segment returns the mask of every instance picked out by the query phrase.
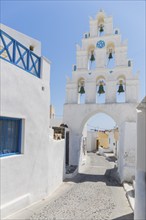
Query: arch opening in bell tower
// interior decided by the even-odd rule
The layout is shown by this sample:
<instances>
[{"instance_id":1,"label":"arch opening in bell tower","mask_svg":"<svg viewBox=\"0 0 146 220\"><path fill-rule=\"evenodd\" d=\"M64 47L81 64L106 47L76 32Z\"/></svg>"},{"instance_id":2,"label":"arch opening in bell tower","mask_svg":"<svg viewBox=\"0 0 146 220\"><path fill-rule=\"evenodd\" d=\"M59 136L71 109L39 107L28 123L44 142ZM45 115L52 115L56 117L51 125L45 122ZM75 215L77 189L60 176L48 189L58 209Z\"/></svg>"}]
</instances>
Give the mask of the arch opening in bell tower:
<instances>
[{"instance_id":1,"label":"arch opening in bell tower","mask_svg":"<svg viewBox=\"0 0 146 220\"><path fill-rule=\"evenodd\" d=\"M112 154L113 158L114 156L116 161L117 160L119 149L118 151L119 137L119 130L117 125L115 121L107 114L99 112L98 114L94 113L88 118L83 127L82 132L82 136L80 146L80 164L82 163L83 157L85 157L87 152L99 152L97 153L103 155L104 152L108 152ZM87 141L85 142L85 144L83 140Z\"/></svg>"}]
</instances>

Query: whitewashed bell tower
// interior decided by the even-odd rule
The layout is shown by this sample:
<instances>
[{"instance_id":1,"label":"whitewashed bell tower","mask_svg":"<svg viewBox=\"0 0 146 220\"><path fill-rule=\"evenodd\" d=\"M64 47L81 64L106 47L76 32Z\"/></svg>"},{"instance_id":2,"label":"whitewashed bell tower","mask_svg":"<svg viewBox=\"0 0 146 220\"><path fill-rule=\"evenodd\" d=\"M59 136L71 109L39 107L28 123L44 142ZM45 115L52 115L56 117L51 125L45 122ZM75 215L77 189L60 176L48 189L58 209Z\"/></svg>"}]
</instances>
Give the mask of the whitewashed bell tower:
<instances>
[{"instance_id":1,"label":"whitewashed bell tower","mask_svg":"<svg viewBox=\"0 0 146 220\"><path fill-rule=\"evenodd\" d=\"M64 121L69 127L71 131L70 138L70 143L69 154L70 164L79 164L80 144L83 128L88 119L97 113L102 112L107 114L113 118L119 127L120 133L120 140L118 152L118 158L119 172L122 180L130 180L134 174L136 138L136 108L138 101L139 80L138 78L139 74L132 74L132 61L127 56L127 41L122 42L119 29L113 27L113 18L107 16L104 11L100 10L94 19L90 17L90 31L83 36L81 46L76 45L76 65L73 65L72 78L67 78L66 91L66 101L64 107Z\"/></svg>"}]
</instances>

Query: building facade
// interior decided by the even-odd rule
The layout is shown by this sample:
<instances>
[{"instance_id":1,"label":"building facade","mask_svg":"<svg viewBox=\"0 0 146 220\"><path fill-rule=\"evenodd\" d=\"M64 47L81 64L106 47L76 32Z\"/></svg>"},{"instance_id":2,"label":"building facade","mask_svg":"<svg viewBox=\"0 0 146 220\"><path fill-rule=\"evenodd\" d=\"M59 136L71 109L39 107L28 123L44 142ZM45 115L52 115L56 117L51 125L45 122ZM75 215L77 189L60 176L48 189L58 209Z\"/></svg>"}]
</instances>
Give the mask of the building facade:
<instances>
[{"instance_id":1,"label":"building facade","mask_svg":"<svg viewBox=\"0 0 146 220\"><path fill-rule=\"evenodd\" d=\"M1 179L1 218L9 215L51 194L59 185L63 181L64 163L64 140L57 142L50 135L50 128L49 130L50 121L50 61L41 55L41 43L38 41L1 24L0 37L0 79L1 83L0 94L0 147ZM54 156L57 163L54 169Z\"/></svg>"},{"instance_id":2,"label":"building facade","mask_svg":"<svg viewBox=\"0 0 146 220\"><path fill-rule=\"evenodd\" d=\"M136 135L136 107L138 102L139 80L139 73L133 74L132 61L127 58L127 41L122 41L119 29L113 27L113 18L106 15L104 11L100 10L94 19L90 17L90 31L84 34L82 39L81 46L76 44L76 65L73 65L72 78L67 78L66 89L66 101L64 107L64 123L68 124L70 131L70 164L79 164L80 152L80 143L84 126L89 118L98 113L105 113L113 118L119 129L120 138L119 142L119 146L117 150L118 158L118 169L122 181L126 180L131 181L134 174L135 176L135 161Z\"/></svg>"}]
</instances>

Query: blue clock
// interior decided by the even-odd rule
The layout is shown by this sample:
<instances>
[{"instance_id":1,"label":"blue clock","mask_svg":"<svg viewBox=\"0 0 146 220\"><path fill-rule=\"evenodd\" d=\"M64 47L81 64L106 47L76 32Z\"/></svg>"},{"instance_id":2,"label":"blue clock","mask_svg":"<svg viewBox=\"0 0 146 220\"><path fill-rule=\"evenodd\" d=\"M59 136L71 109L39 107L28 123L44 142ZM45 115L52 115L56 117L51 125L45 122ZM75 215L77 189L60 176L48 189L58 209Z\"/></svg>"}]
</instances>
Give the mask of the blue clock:
<instances>
[{"instance_id":1,"label":"blue clock","mask_svg":"<svg viewBox=\"0 0 146 220\"><path fill-rule=\"evenodd\" d=\"M99 48L103 48L105 46L105 42L101 40L97 42L96 46Z\"/></svg>"}]
</instances>

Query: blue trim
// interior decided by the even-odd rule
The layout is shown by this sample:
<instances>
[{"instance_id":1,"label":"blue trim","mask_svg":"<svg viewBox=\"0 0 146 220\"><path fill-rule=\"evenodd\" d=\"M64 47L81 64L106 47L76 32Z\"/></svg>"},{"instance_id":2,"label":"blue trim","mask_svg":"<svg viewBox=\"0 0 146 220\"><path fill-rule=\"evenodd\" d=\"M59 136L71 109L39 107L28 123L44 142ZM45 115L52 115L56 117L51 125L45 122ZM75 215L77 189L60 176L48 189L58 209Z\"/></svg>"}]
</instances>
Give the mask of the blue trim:
<instances>
[{"instance_id":1,"label":"blue trim","mask_svg":"<svg viewBox=\"0 0 146 220\"><path fill-rule=\"evenodd\" d=\"M41 62L41 57L38 56L34 53L24 46L19 42L10 36L6 33L4 31L0 30L0 38L3 44L3 48L0 51L0 58L14 65L15 65L20 68L39 78L40 78ZM5 50L7 54L7 57L2 57L2 54ZM5 37L7 37L8 38L10 42L8 43L7 44L4 38ZM13 44L12 49L12 51L9 51L9 47ZM16 59L16 51L18 54L17 61ZM22 62L22 66L19 65L20 60ZM25 51L21 51L21 47L23 50ZM30 64L30 59L31 61L31 67ZM26 60L24 59L25 57L26 59ZM38 67L37 65L38 63Z\"/></svg>"},{"instance_id":2,"label":"blue trim","mask_svg":"<svg viewBox=\"0 0 146 220\"><path fill-rule=\"evenodd\" d=\"M15 155L20 155L22 153L7 153L5 154L0 154L0 157L3 157Z\"/></svg>"},{"instance_id":3,"label":"blue trim","mask_svg":"<svg viewBox=\"0 0 146 220\"><path fill-rule=\"evenodd\" d=\"M21 144L22 130L22 120L19 120L18 131L18 152L21 153Z\"/></svg>"},{"instance_id":4,"label":"blue trim","mask_svg":"<svg viewBox=\"0 0 146 220\"><path fill-rule=\"evenodd\" d=\"M21 146L22 128L22 119L17 118L1 117L0 115L0 121L4 121L7 123L2 123L2 128L1 126L2 132L1 138L2 138L0 143L2 144L1 148L1 152L0 157L8 156L17 154L21 154ZM10 122L14 121L18 123L13 123L8 125L8 123L12 123ZM9 130L10 128L10 132Z\"/></svg>"},{"instance_id":5,"label":"blue trim","mask_svg":"<svg viewBox=\"0 0 146 220\"><path fill-rule=\"evenodd\" d=\"M0 119L3 120L21 120L21 118L13 118L5 116L0 116Z\"/></svg>"}]
</instances>

